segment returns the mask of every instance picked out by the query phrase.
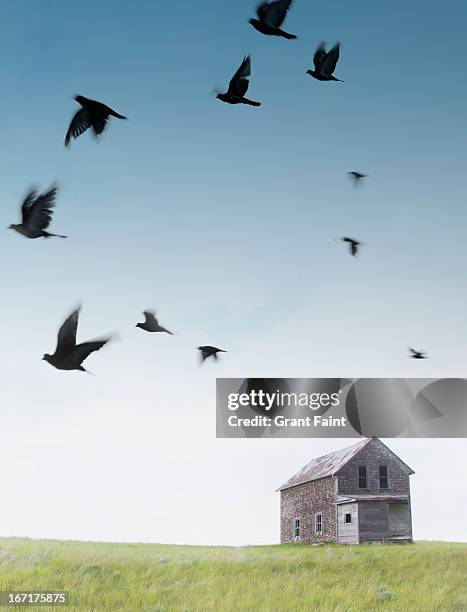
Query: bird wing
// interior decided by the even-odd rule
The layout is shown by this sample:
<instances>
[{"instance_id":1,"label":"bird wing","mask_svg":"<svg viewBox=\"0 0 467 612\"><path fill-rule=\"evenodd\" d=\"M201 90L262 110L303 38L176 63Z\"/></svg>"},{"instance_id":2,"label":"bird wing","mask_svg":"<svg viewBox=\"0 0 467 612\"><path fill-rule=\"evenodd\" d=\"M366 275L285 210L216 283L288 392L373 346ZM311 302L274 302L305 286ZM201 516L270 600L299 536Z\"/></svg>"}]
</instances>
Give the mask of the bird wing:
<instances>
[{"instance_id":1,"label":"bird wing","mask_svg":"<svg viewBox=\"0 0 467 612\"><path fill-rule=\"evenodd\" d=\"M270 27L277 28L281 26L292 3L292 0L276 0L269 3L264 3L258 6L257 13L260 20L266 25Z\"/></svg>"},{"instance_id":2,"label":"bird wing","mask_svg":"<svg viewBox=\"0 0 467 612\"><path fill-rule=\"evenodd\" d=\"M61 353L67 353L75 347L79 315L81 307L80 306L74 310L64 322L60 328L58 333L57 346L55 352L56 354Z\"/></svg>"},{"instance_id":3,"label":"bird wing","mask_svg":"<svg viewBox=\"0 0 467 612\"><path fill-rule=\"evenodd\" d=\"M33 230L43 230L47 228L51 221L57 191L57 187L53 186L49 191L34 198L35 193L31 192L26 198L22 206L23 224Z\"/></svg>"},{"instance_id":4,"label":"bird wing","mask_svg":"<svg viewBox=\"0 0 467 612\"><path fill-rule=\"evenodd\" d=\"M148 323L152 325L158 326L158 322L154 312L152 311L143 311L143 313L145 317L145 323L148 324Z\"/></svg>"},{"instance_id":5,"label":"bird wing","mask_svg":"<svg viewBox=\"0 0 467 612\"><path fill-rule=\"evenodd\" d=\"M97 340L86 342L80 344L75 346L73 350L73 359L76 359L80 365L92 352L100 350L107 342L109 342L110 338L104 338L101 340Z\"/></svg>"},{"instance_id":6,"label":"bird wing","mask_svg":"<svg viewBox=\"0 0 467 612\"><path fill-rule=\"evenodd\" d=\"M257 15L260 21L264 23L266 23L269 9L269 2L263 2L257 6Z\"/></svg>"},{"instance_id":7,"label":"bird wing","mask_svg":"<svg viewBox=\"0 0 467 612\"><path fill-rule=\"evenodd\" d=\"M350 246L351 248L351 253L354 257L357 254L358 250L358 244L354 242L351 242Z\"/></svg>"},{"instance_id":8,"label":"bird wing","mask_svg":"<svg viewBox=\"0 0 467 612\"><path fill-rule=\"evenodd\" d=\"M101 134L104 130L106 126L109 114L103 110L102 113L95 117L93 117L92 124L92 128L96 136Z\"/></svg>"},{"instance_id":9,"label":"bird wing","mask_svg":"<svg viewBox=\"0 0 467 612\"><path fill-rule=\"evenodd\" d=\"M23 202L21 207L22 223L25 224L29 215L31 207L32 207L37 196L37 192L35 190L31 190L26 197Z\"/></svg>"},{"instance_id":10,"label":"bird wing","mask_svg":"<svg viewBox=\"0 0 467 612\"><path fill-rule=\"evenodd\" d=\"M249 84L248 77L251 73L251 61L250 56L245 56L240 66L232 78L229 84L228 91L228 95L239 96L241 97L245 95L248 89Z\"/></svg>"},{"instance_id":11,"label":"bird wing","mask_svg":"<svg viewBox=\"0 0 467 612\"><path fill-rule=\"evenodd\" d=\"M325 54L324 58L322 58L321 63L321 70L322 74L327 76L331 76L335 69L339 58L340 48L340 43L337 43L329 52Z\"/></svg>"},{"instance_id":12,"label":"bird wing","mask_svg":"<svg viewBox=\"0 0 467 612\"><path fill-rule=\"evenodd\" d=\"M89 115L86 109L82 108L75 114L71 122L65 137L65 146L68 146L70 141L71 137L75 138L75 139L85 132L91 125Z\"/></svg>"},{"instance_id":13,"label":"bird wing","mask_svg":"<svg viewBox=\"0 0 467 612\"><path fill-rule=\"evenodd\" d=\"M322 42L317 49L314 55L313 61L314 63L315 70L316 72L320 72L323 58L326 56L325 46L325 42Z\"/></svg>"}]
</instances>

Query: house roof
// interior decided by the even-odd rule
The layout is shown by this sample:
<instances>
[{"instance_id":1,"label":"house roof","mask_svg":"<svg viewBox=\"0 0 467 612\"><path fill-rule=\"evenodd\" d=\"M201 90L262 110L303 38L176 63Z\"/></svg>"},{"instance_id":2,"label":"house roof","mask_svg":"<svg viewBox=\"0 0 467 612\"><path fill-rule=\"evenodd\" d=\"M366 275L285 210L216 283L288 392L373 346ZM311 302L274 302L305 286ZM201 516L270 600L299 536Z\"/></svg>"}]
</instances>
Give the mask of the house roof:
<instances>
[{"instance_id":1,"label":"house roof","mask_svg":"<svg viewBox=\"0 0 467 612\"><path fill-rule=\"evenodd\" d=\"M342 467L358 452L369 442L371 438L365 438L354 444L345 448L325 455L317 458L313 459L298 472L294 475L278 489L279 491L314 480L333 475Z\"/></svg>"},{"instance_id":2,"label":"house roof","mask_svg":"<svg viewBox=\"0 0 467 612\"><path fill-rule=\"evenodd\" d=\"M367 444L372 440L376 440L380 444L384 446L390 452L408 469L410 475L415 472L389 449L379 438L364 438L355 444L345 448L314 459L313 459L298 472L276 490L280 491L302 484L322 478L334 475Z\"/></svg>"}]
</instances>

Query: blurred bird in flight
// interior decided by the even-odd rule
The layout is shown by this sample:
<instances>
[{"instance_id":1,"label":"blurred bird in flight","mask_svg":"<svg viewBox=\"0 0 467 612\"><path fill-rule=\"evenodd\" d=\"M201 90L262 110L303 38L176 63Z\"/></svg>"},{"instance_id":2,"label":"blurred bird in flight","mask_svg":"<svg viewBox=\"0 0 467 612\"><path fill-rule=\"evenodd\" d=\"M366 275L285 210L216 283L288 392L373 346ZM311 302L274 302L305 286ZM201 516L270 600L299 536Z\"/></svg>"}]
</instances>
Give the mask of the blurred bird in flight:
<instances>
[{"instance_id":1,"label":"blurred bird in flight","mask_svg":"<svg viewBox=\"0 0 467 612\"><path fill-rule=\"evenodd\" d=\"M358 240L346 236L341 238L340 239L340 240L349 244L350 252L351 255L355 257L358 253L359 251L359 247L366 244Z\"/></svg>"},{"instance_id":2,"label":"blurred bird in flight","mask_svg":"<svg viewBox=\"0 0 467 612\"><path fill-rule=\"evenodd\" d=\"M41 237L47 238L52 237L66 238L66 236L50 233L46 231L51 222L57 191L57 186L53 186L49 191L38 195L35 189L29 192L22 204L21 209L22 222L19 224L11 224L8 229L12 229L30 239L35 239Z\"/></svg>"},{"instance_id":3,"label":"blurred bird in flight","mask_svg":"<svg viewBox=\"0 0 467 612\"><path fill-rule=\"evenodd\" d=\"M80 95L73 97L82 107L73 117L65 137L65 146L68 146L71 138L76 139L88 129L92 127L95 136L99 135L104 131L109 115L121 119L126 119L128 118L118 113L106 105L97 101L92 100Z\"/></svg>"},{"instance_id":4,"label":"blurred bird in flight","mask_svg":"<svg viewBox=\"0 0 467 612\"><path fill-rule=\"evenodd\" d=\"M223 102L231 104L245 104L259 107L261 103L244 98L249 86L249 81L247 77L249 77L251 73L251 60L250 56L246 56L243 60L240 66L230 81L228 89L226 93L219 93L216 97Z\"/></svg>"},{"instance_id":5,"label":"blurred bird in flight","mask_svg":"<svg viewBox=\"0 0 467 612\"><path fill-rule=\"evenodd\" d=\"M91 353L97 351L103 347L111 338L109 337L86 342L80 344L76 344L76 339L79 316L81 305L72 312L59 329L56 349L53 354L44 354L43 359L56 368L62 370L77 370L87 372L82 363Z\"/></svg>"},{"instance_id":6,"label":"blurred bird in flight","mask_svg":"<svg viewBox=\"0 0 467 612\"><path fill-rule=\"evenodd\" d=\"M352 171L347 173L353 181L354 185L358 185L365 177L366 179L368 175L361 173L357 171Z\"/></svg>"},{"instance_id":7,"label":"blurred bird in flight","mask_svg":"<svg viewBox=\"0 0 467 612\"><path fill-rule=\"evenodd\" d=\"M411 353L410 357L414 359L425 359L427 358L426 353L425 351L419 351L409 347L409 352Z\"/></svg>"},{"instance_id":8,"label":"blurred bird in flight","mask_svg":"<svg viewBox=\"0 0 467 612\"><path fill-rule=\"evenodd\" d=\"M136 326L146 331L151 332L164 332L173 335L173 333L165 328L159 325L157 318L155 316L155 312L151 311L142 311L145 317L145 321L141 323L137 323Z\"/></svg>"},{"instance_id":9,"label":"blurred bird in flight","mask_svg":"<svg viewBox=\"0 0 467 612\"><path fill-rule=\"evenodd\" d=\"M333 76L333 73L339 60L340 48L340 43L336 43L328 53L325 49L325 44L323 41L316 51L314 57L314 70L307 70L307 74L320 81L342 81Z\"/></svg>"},{"instance_id":10,"label":"blurred bird in flight","mask_svg":"<svg viewBox=\"0 0 467 612\"><path fill-rule=\"evenodd\" d=\"M201 353L201 359L203 363L207 358L211 357L215 359L216 360L218 359L218 355L216 355L220 352L227 352L223 350L212 346L206 345L208 346L199 346L198 349Z\"/></svg>"},{"instance_id":11,"label":"blurred bird in flight","mask_svg":"<svg viewBox=\"0 0 467 612\"><path fill-rule=\"evenodd\" d=\"M250 19L249 22L256 30L265 35L279 36L290 40L298 37L285 31L280 28L292 3L292 0L276 0L271 2L264 2L259 5L257 9L257 13L258 19Z\"/></svg>"}]
</instances>

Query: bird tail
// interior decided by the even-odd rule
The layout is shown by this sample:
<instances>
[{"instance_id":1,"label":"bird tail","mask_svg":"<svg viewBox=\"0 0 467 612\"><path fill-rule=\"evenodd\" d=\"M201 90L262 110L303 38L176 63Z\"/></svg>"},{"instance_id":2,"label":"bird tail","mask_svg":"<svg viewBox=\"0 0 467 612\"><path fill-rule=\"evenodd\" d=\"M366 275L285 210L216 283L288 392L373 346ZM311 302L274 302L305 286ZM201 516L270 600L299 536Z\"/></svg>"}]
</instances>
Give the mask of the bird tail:
<instances>
[{"instance_id":1,"label":"bird tail","mask_svg":"<svg viewBox=\"0 0 467 612\"><path fill-rule=\"evenodd\" d=\"M261 103L259 102L253 101L246 98L244 98L244 103L250 105L257 107L261 106Z\"/></svg>"},{"instance_id":2,"label":"bird tail","mask_svg":"<svg viewBox=\"0 0 467 612\"><path fill-rule=\"evenodd\" d=\"M160 331L163 332L168 333L166 334L174 335L173 332L172 332L167 329L163 327L160 327Z\"/></svg>"},{"instance_id":3,"label":"bird tail","mask_svg":"<svg viewBox=\"0 0 467 612\"><path fill-rule=\"evenodd\" d=\"M80 370L90 375L95 376L96 376L96 374L92 372L91 371L86 369L82 366L81 366Z\"/></svg>"},{"instance_id":4,"label":"bird tail","mask_svg":"<svg viewBox=\"0 0 467 612\"><path fill-rule=\"evenodd\" d=\"M68 236L60 235L52 233L46 232L44 232L43 236L46 238L52 237L67 238L68 238Z\"/></svg>"},{"instance_id":5,"label":"bird tail","mask_svg":"<svg viewBox=\"0 0 467 612\"><path fill-rule=\"evenodd\" d=\"M125 119L126 121L127 117L120 114L112 110L108 113L116 118Z\"/></svg>"}]
</instances>

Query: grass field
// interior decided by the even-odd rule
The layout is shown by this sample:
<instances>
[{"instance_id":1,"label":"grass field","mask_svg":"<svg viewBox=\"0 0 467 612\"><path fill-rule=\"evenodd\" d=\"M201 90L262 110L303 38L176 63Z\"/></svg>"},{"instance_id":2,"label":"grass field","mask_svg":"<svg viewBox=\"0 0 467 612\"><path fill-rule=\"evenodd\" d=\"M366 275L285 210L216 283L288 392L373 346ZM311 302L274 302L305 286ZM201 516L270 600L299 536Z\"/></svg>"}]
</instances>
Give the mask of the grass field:
<instances>
[{"instance_id":1,"label":"grass field","mask_svg":"<svg viewBox=\"0 0 467 612\"><path fill-rule=\"evenodd\" d=\"M122 544L20 539L0 539L0 590L65 590L69 592L70 604L56 610L152 612L175 611L278 611L283 612L312 610L369 612L374 610L427 611L467 611L467 544L423 542L411 545L367 545L358 547L293 545L279 546L256 546L239 548L183 546L148 544ZM32 608L44 611L49 607Z\"/></svg>"}]
</instances>

